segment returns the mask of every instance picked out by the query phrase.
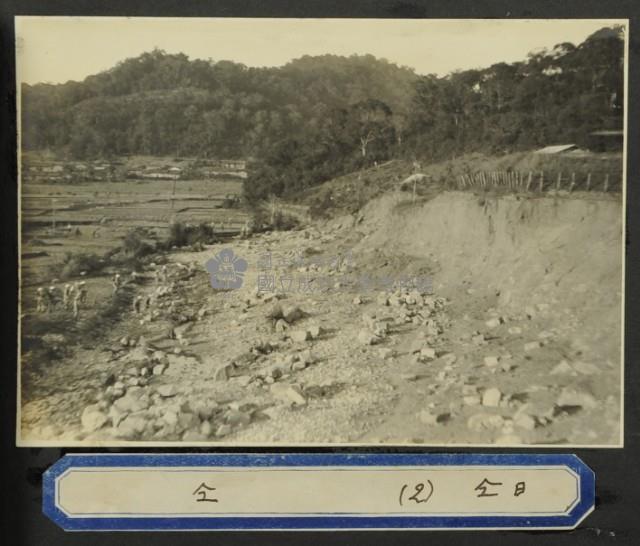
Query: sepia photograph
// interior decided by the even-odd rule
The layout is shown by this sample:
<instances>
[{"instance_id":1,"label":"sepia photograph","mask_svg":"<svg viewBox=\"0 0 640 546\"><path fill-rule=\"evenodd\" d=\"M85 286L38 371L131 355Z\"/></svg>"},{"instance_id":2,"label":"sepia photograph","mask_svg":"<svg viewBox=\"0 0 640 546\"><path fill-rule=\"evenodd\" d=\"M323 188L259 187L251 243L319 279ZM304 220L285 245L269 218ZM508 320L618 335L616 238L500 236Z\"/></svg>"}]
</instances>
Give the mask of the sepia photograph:
<instances>
[{"instance_id":1,"label":"sepia photograph","mask_svg":"<svg viewBox=\"0 0 640 546\"><path fill-rule=\"evenodd\" d=\"M623 367L628 21L623 19L327 19L174 18L19 16L15 17L19 187L18 446L410 446L623 447Z\"/></svg>"}]
</instances>

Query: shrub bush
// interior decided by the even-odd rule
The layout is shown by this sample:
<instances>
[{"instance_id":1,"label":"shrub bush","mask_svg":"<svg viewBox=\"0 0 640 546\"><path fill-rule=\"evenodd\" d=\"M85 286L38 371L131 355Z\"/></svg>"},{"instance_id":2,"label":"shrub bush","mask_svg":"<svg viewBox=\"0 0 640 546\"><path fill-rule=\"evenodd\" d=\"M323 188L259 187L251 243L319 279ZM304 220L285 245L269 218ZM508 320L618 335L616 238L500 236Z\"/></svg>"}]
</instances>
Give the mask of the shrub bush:
<instances>
[{"instance_id":1,"label":"shrub bush","mask_svg":"<svg viewBox=\"0 0 640 546\"><path fill-rule=\"evenodd\" d=\"M73 277L79 276L81 272L94 273L102 269L105 263L104 260L97 255L92 253L79 253L75 254L68 252L64 255L60 276L61 278L66 279Z\"/></svg>"},{"instance_id":2,"label":"shrub bush","mask_svg":"<svg viewBox=\"0 0 640 546\"><path fill-rule=\"evenodd\" d=\"M197 244L195 243L208 244L212 244L218 241L217 237L213 228L210 224L203 222L197 225L192 225L179 222L175 222L170 226L169 235L165 245L168 247L182 247Z\"/></svg>"},{"instance_id":3,"label":"shrub bush","mask_svg":"<svg viewBox=\"0 0 640 546\"><path fill-rule=\"evenodd\" d=\"M154 252L154 247L143 239L144 232L137 229L135 229L128 232L123 241L122 248L125 253L136 258L140 258Z\"/></svg>"}]
</instances>

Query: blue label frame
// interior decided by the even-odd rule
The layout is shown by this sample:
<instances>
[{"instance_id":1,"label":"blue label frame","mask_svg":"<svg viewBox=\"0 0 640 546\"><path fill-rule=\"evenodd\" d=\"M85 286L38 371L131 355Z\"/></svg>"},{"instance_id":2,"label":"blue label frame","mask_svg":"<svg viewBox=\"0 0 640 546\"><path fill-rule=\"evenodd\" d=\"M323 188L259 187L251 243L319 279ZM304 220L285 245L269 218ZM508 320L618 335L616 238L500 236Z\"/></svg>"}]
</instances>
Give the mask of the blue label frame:
<instances>
[{"instance_id":1,"label":"blue label frame","mask_svg":"<svg viewBox=\"0 0 640 546\"><path fill-rule=\"evenodd\" d=\"M374 530L429 529L436 530L505 529L573 529L593 510L595 502L595 474L577 456L570 454L125 454L121 455L101 454L66 455L49 468L43 475L43 512L54 522L67 531L134 531L239 530ZM70 468L93 467L155 467L159 466L278 467L376 466L422 466L427 465L450 466L468 465L499 466L564 466L579 476L580 500L568 514L560 516L397 516L293 516L175 517L69 517L56 506L56 480Z\"/></svg>"}]
</instances>

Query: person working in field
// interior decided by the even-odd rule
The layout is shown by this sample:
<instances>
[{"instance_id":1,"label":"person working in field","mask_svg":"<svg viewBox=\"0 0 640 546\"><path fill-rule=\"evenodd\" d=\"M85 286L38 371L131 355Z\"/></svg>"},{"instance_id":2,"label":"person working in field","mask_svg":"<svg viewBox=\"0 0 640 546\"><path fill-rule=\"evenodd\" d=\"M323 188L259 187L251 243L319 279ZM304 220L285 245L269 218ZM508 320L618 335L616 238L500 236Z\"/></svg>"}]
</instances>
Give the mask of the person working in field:
<instances>
[{"instance_id":1,"label":"person working in field","mask_svg":"<svg viewBox=\"0 0 640 546\"><path fill-rule=\"evenodd\" d=\"M142 304L143 300L141 296L136 296L133 301L132 304L133 308L133 312L136 314L140 314L142 310Z\"/></svg>"},{"instance_id":2,"label":"person working in field","mask_svg":"<svg viewBox=\"0 0 640 546\"><path fill-rule=\"evenodd\" d=\"M249 235L249 222L250 221L246 220L241 229L240 237L243 238L247 238Z\"/></svg>"},{"instance_id":3,"label":"person working in field","mask_svg":"<svg viewBox=\"0 0 640 546\"><path fill-rule=\"evenodd\" d=\"M120 274L116 273L113 278L112 281L113 291L113 295L115 295L119 290L121 286L121 279Z\"/></svg>"},{"instance_id":4,"label":"person working in field","mask_svg":"<svg viewBox=\"0 0 640 546\"><path fill-rule=\"evenodd\" d=\"M64 286L63 290L62 301L64 309L69 309L70 303L71 305L72 296L74 289L73 285L66 283Z\"/></svg>"},{"instance_id":5,"label":"person working in field","mask_svg":"<svg viewBox=\"0 0 640 546\"><path fill-rule=\"evenodd\" d=\"M155 284L157 287L160 283L160 273L156 265L152 263L151 266L153 269L153 275Z\"/></svg>"},{"instance_id":6,"label":"person working in field","mask_svg":"<svg viewBox=\"0 0 640 546\"><path fill-rule=\"evenodd\" d=\"M80 301L81 297L79 291L76 291L73 297L73 316L76 320L77 319L79 315L79 311L81 303Z\"/></svg>"},{"instance_id":7,"label":"person working in field","mask_svg":"<svg viewBox=\"0 0 640 546\"><path fill-rule=\"evenodd\" d=\"M44 291L45 290L41 287L37 289L36 302L36 309L38 313L43 313L47 310L46 297Z\"/></svg>"},{"instance_id":8,"label":"person working in field","mask_svg":"<svg viewBox=\"0 0 640 546\"><path fill-rule=\"evenodd\" d=\"M86 282L84 281L80 281L77 285L75 291L80 293L80 303L85 304L86 304L87 300L87 294L88 292L86 288Z\"/></svg>"},{"instance_id":9,"label":"person working in field","mask_svg":"<svg viewBox=\"0 0 640 546\"><path fill-rule=\"evenodd\" d=\"M47 312L51 312L54 311L58 303L58 291L55 285L52 284L46 293L47 295L46 303L47 305Z\"/></svg>"}]
</instances>

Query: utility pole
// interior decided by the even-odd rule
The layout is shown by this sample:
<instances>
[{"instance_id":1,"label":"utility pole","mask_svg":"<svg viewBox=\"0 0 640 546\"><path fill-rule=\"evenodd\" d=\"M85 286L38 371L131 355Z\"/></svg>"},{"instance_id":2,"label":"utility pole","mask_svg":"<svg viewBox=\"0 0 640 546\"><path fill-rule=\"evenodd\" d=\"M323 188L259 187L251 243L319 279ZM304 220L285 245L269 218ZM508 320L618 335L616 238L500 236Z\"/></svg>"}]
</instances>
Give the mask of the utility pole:
<instances>
[{"instance_id":1,"label":"utility pole","mask_svg":"<svg viewBox=\"0 0 640 546\"><path fill-rule=\"evenodd\" d=\"M176 179L174 179L173 182L172 194L171 199L171 209L172 211L174 207L174 203L176 184Z\"/></svg>"}]
</instances>

